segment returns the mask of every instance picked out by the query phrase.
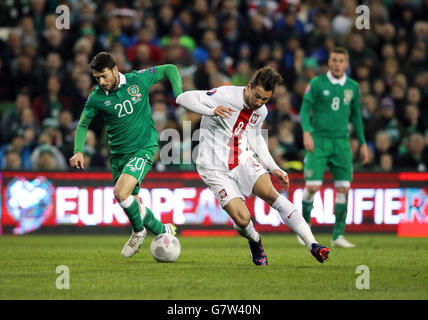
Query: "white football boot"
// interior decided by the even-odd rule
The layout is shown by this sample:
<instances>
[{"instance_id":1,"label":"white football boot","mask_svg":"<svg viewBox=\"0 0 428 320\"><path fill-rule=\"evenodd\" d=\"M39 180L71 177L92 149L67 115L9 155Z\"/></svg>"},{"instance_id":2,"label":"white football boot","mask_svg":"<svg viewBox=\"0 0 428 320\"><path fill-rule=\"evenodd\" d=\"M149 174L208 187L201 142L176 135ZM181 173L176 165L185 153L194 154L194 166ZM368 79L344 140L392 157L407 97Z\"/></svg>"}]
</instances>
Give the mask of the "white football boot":
<instances>
[{"instance_id":1,"label":"white football boot","mask_svg":"<svg viewBox=\"0 0 428 320\"><path fill-rule=\"evenodd\" d=\"M355 246L355 245L346 240L343 235L340 235L336 240L332 240L331 243L333 247L351 248L354 248Z\"/></svg>"},{"instance_id":2,"label":"white football boot","mask_svg":"<svg viewBox=\"0 0 428 320\"><path fill-rule=\"evenodd\" d=\"M136 254L139 250L145 238L147 233L145 228L144 227L143 231L137 233L133 232L130 238L126 243L123 248L121 253L123 257L129 258Z\"/></svg>"}]
</instances>

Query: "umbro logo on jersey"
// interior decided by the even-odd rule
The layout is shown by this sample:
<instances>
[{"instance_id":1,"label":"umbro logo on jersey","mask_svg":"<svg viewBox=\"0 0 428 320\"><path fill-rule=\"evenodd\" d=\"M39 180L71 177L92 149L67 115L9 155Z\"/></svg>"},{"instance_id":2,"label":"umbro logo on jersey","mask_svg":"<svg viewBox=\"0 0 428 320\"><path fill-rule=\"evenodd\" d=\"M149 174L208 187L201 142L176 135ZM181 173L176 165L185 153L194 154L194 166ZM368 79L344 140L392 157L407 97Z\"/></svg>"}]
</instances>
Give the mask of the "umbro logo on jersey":
<instances>
[{"instance_id":1,"label":"umbro logo on jersey","mask_svg":"<svg viewBox=\"0 0 428 320\"><path fill-rule=\"evenodd\" d=\"M104 104L105 106L109 106L111 103L111 101L109 100L105 101Z\"/></svg>"}]
</instances>

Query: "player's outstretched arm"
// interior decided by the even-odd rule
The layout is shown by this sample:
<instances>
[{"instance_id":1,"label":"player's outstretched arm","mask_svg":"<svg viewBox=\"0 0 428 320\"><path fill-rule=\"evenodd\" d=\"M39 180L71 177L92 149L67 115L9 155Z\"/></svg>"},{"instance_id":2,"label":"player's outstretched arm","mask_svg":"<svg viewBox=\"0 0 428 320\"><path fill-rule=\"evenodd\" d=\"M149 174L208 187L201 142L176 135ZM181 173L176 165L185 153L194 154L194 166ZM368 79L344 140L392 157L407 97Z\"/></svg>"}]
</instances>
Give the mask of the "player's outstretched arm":
<instances>
[{"instance_id":1,"label":"player's outstretched arm","mask_svg":"<svg viewBox=\"0 0 428 320\"><path fill-rule=\"evenodd\" d=\"M181 106L190 111L203 115L210 116L214 116L214 110L205 104L201 100L201 95L204 94L202 90L191 90L180 94L176 99L176 103Z\"/></svg>"},{"instance_id":2,"label":"player's outstretched arm","mask_svg":"<svg viewBox=\"0 0 428 320\"><path fill-rule=\"evenodd\" d=\"M356 96L352 99L351 108L351 122L353 126L356 135L361 145L360 149L361 159L362 165L367 164L370 160L370 152L366 143L364 132L364 125L362 120L361 109L361 102L360 104L361 97L360 93L359 88L355 91L357 92Z\"/></svg>"},{"instance_id":3,"label":"player's outstretched arm","mask_svg":"<svg viewBox=\"0 0 428 320\"><path fill-rule=\"evenodd\" d=\"M176 100L176 103L182 106L190 111L203 115L210 116L218 116L224 119L229 119L233 112L235 111L230 108L220 105L213 108L204 103L201 97L205 96L207 91L197 90L193 90L191 91L187 91L179 95Z\"/></svg>"},{"instance_id":4,"label":"player's outstretched arm","mask_svg":"<svg viewBox=\"0 0 428 320\"><path fill-rule=\"evenodd\" d=\"M171 64L167 64L163 65L157 66L158 74L158 81L167 78L171 84L174 96L176 98L183 92L182 85L182 83L180 75L176 66Z\"/></svg>"}]
</instances>

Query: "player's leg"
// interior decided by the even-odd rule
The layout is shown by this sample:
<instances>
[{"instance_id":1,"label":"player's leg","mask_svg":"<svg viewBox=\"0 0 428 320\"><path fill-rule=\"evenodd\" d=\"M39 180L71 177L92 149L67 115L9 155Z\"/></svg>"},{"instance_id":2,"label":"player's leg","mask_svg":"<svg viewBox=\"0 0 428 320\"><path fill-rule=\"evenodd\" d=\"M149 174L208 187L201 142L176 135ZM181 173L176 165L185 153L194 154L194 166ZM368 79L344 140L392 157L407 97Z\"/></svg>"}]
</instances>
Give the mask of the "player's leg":
<instances>
[{"instance_id":1,"label":"player's leg","mask_svg":"<svg viewBox=\"0 0 428 320\"><path fill-rule=\"evenodd\" d=\"M224 209L229 215L232 219L234 223L234 229L237 230L240 235L251 241L255 242L259 242L260 236L258 232L254 228L251 218L250 213L244 202L241 198L232 198L224 207Z\"/></svg>"},{"instance_id":2,"label":"player's leg","mask_svg":"<svg viewBox=\"0 0 428 320\"><path fill-rule=\"evenodd\" d=\"M330 167L335 183L336 192L335 207L334 205L335 223L333 228L332 241L332 245L348 248L356 247L352 243L348 242L344 237L345 232L348 202L348 194L352 178L352 155L348 139L337 139L335 142L337 151L331 161Z\"/></svg>"},{"instance_id":3,"label":"player's leg","mask_svg":"<svg viewBox=\"0 0 428 320\"><path fill-rule=\"evenodd\" d=\"M325 170L326 170L329 147L326 143L325 139L321 138L314 137L314 141L315 147L313 153L307 152L305 156L304 163L304 167L305 187L303 191L302 204L302 213L304 218L306 222L310 225L311 217L311 212L313 208L314 195L321 187Z\"/></svg>"},{"instance_id":4,"label":"player's leg","mask_svg":"<svg viewBox=\"0 0 428 320\"><path fill-rule=\"evenodd\" d=\"M232 178L230 173L210 170L203 168L197 166L197 170L201 178L214 194L222 207L229 215L233 219L234 228L239 234L248 240L252 256L253 262L257 265L267 265L267 259L261 243L261 238L257 231L254 228L248 209L245 205L243 195L240 191L236 183Z\"/></svg>"},{"instance_id":5,"label":"player's leg","mask_svg":"<svg viewBox=\"0 0 428 320\"><path fill-rule=\"evenodd\" d=\"M126 257L132 256L137 253L146 235L146 228L157 235L168 231L172 234L175 234L175 227L171 225L169 229L158 220L154 216L152 212L149 208L140 205L138 195L141 183L151 166L153 157L155 150L154 146L140 150L134 154L120 157L112 157L112 170L115 183L114 192L115 197L127 215L133 228L133 232L130 238L125 245L122 251L122 255ZM120 172L120 176L117 178L118 172Z\"/></svg>"},{"instance_id":6,"label":"player's leg","mask_svg":"<svg viewBox=\"0 0 428 320\"><path fill-rule=\"evenodd\" d=\"M153 162L153 158L156 150L155 147L150 147L138 151L130 157L123 169L122 174L126 174L135 178L134 183L135 181L134 189L131 191L135 201L138 205L139 215L144 226L155 235L167 232L176 235L175 228L172 224L164 224L156 218L151 210L145 206L141 206L138 196L140 185L145 176L150 169Z\"/></svg>"},{"instance_id":7,"label":"player's leg","mask_svg":"<svg viewBox=\"0 0 428 320\"><path fill-rule=\"evenodd\" d=\"M248 240L250 250L252 259L255 265L268 265L267 257L263 247L260 234L254 229L253 223L251 220L250 213L244 202L242 198L232 198L224 207L225 211L227 212L234 222L234 229L242 236Z\"/></svg>"},{"instance_id":8,"label":"player's leg","mask_svg":"<svg viewBox=\"0 0 428 320\"><path fill-rule=\"evenodd\" d=\"M305 187L303 191L302 204L302 213L303 217L308 225L310 226L311 224L311 214L313 207L314 198L315 194L319 191L322 184L322 181L315 181L309 180L305 182ZM297 240L301 245L305 245L305 242L298 236L297 235Z\"/></svg>"},{"instance_id":9,"label":"player's leg","mask_svg":"<svg viewBox=\"0 0 428 320\"><path fill-rule=\"evenodd\" d=\"M313 208L314 197L317 191L318 192L319 191L322 184L322 181L310 181L310 180L305 182L305 186L303 191L302 200L302 215L309 226L311 223L311 212Z\"/></svg>"},{"instance_id":10,"label":"player's leg","mask_svg":"<svg viewBox=\"0 0 428 320\"><path fill-rule=\"evenodd\" d=\"M136 178L128 174L124 173L119 177L117 182L114 187L114 197L125 212L131 224L132 228L134 232L140 232L144 229L144 225L142 217L141 217L139 201L132 194L138 182Z\"/></svg>"},{"instance_id":11,"label":"player's leg","mask_svg":"<svg viewBox=\"0 0 428 320\"><path fill-rule=\"evenodd\" d=\"M146 230L142 218L141 218L139 201L131 194L135 188L138 181L133 176L126 174L121 174L114 188L114 196L127 215L132 227L133 232L132 232L131 236L124 246L121 253L125 257L131 257L138 252L146 236Z\"/></svg>"},{"instance_id":12,"label":"player's leg","mask_svg":"<svg viewBox=\"0 0 428 320\"><path fill-rule=\"evenodd\" d=\"M222 207L229 215L232 219L234 223L234 228L244 237L250 240L257 241L259 240L259 235L255 231L252 225L249 212L244 202L245 198L239 189L236 183L232 178L232 176L229 172L215 171L199 167L196 168L201 178L204 182L214 194Z\"/></svg>"},{"instance_id":13,"label":"player's leg","mask_svg":"<svg viewBox=\"0 0 428 320\"><path fill-rule=\"evenodd\" d=\"M322 263L327 260L328 260L329 248L321 245L317 242L309 226L295 206L285 197L277 192L272 183L268 174L264 174L258 178L253 188L253 193L265 201L273 208L277 210L284 223L304 241L308 249L318 261Z\"/></svg>"},{"instance_id":14,"label":"player's leg","mask_svg":"<svg viewBox=\"0 0 428 320\"><path fill-rule=\"evenodd\" d=\"M295 206L285 197L277 192L272 183L268 174L262 174L255 183L253 189L253 193L268 203L273 208L277 210L282 220L287 226L301 237L305 242L308 248L309 249L316 241L309 227Z\"/></svg>"},{"instance_id":15,"label":"player's leg","mask_svg":"<svg viewBox=\"0 0 428 320\"><path fill-rule=\"evenodd\" d=\"M334 246L346 248L352 248L356 246L351 243L344 237L346 225L347 210L347 206L348 202L347 202L349 187L341 187L336 185L336 190L335 213L335 223L333 228L332 241L332 245Z\"/></svg>"},{"instance_id":16,"label":"player's leg","mask_svg":"<svg viewBox=\"0 0 428 320\"><path fill-rule=\"evenodd\" d=\"M138 194L137 194L133 196L139 204L141 215L141 217L143 221L144 226L149 230L156 235L158 235L162 233L168 233L174 235L176 234L176 228L173 224L169 223L164 224L156 218L150 208L140 204Z\"/></svg>"}]
</instances>

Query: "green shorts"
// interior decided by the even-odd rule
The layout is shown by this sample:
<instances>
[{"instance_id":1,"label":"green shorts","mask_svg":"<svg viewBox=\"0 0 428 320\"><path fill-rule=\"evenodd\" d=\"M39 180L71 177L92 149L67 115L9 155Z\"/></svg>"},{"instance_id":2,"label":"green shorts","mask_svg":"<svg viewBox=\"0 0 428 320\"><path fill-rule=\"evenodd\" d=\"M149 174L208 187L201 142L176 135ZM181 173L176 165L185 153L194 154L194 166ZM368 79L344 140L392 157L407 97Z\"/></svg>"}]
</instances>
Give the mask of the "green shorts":
<instances>
[{"instance_id":1,"label":"green shorts","mask_svg":"<svg viewBox=\"0 0 428 320\"><path fill-rule=\"evenodd\" d=\"M140 185L145 176L150 169L153 163L153 159L156 151L156 146L152 146L141 149L134 153L126 154L115 154L110 156L110 162L112 170L114 186L116 184L121 174L128 174L136 178L138 182L132 193L132 195L138 194L140 189Z\"/></svg>"},{"instance_id":2,"label":"green shorts","mask_svg":"<svg viewBox=\"0 0 428 320\"><path fill-rule=\"evenodd\" d=\"M316 183L322 182L327 165L328 166L332 174L334 181L338 182L342 181L347 182L351 182L353 173L352 154L350 143L348 138L331 138L317 137L313 136L314 142L314 153L306 152L304 163L304 173L305 181L310 181Z\"/></svg>"}]
</instances>

